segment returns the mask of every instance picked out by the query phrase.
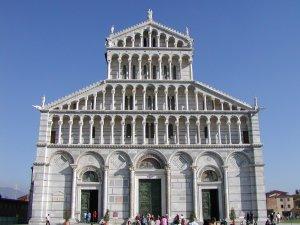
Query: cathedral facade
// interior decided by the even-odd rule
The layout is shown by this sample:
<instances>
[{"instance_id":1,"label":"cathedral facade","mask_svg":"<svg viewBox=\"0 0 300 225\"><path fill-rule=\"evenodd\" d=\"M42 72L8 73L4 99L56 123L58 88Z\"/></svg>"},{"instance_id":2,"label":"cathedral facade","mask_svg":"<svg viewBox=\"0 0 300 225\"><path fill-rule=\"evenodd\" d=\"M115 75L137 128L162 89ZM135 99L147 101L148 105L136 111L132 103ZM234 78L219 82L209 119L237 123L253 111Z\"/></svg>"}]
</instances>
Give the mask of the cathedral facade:
<instances>
[{"instance_id":1,"label":"cathedral facade","mask_svg":"<svg viewBox=\"0 0 300 225\"><path fill-rule=\"evenodd\" d=\"M250 105L198 81L193 80L193 40L190 36L188 29L182 33L155 21L150 9L147 20L118 32L112 27L111 32L106 41L107 78L49 104L39 107L41 115L36 160L33 165L32 182L32 209L31 224L44 224L46 215L50 214L53 223L61 223L65 217L77 222L83 221L83 213L97 211L100 219L109 208L111 217L118 225L139 214L168 215L171 219L177 214L182 214L187 218L193 212L199 222L211 219L228 219L232 208L238 218L252 212L259 222L266 217L264 178L264 167L258 117L259 107Z\"/></svg>"}]
</instances>

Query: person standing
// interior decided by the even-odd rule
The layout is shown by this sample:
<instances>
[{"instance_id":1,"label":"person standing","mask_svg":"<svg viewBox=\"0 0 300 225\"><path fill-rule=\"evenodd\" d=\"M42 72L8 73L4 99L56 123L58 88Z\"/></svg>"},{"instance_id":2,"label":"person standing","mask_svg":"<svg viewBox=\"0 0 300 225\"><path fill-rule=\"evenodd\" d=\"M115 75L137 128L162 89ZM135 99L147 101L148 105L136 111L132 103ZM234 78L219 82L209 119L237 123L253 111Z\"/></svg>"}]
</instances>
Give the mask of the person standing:
<instances>
[{"instance_id":1,"label":"person standing","mask_svg":"<svg viewBox=\"0 0 300 225\"><path fill-rule=\"evenodd\" d=\"M158 216L155 222L155 225L160 225L161 224L160 217L161 216Z\"/></svg>"},{"instance_id":2,"label":"person standing","mask_svg":"<svg viewBox=\"0 0 300 225\"><path fill-rule=\"evenodd\" d=\"M167 225L167 218L164 216L163 216L161 221L161 225Z\"/></svg>"},{"instance_id":3,"label":"person standing","mask_svg":"<svg viewBox=\"0 0 300 225\"><path fill-rule=\"evenodd\" d=\"M50 225L50 215L49 213L46 217L46 225Z\"/></svg>"},{"instance_id":4,"label":"person standing","mask_svg":"<svg viewBox=\"0 0 300 225\"><path fill-rule=\"evenodd\" d=\"M276 216L277 222L278 223L280 223L281 219L281 216L279 212L278 212Z\"/></svg>"},{"instance_id":5,"label":"person standing","mask_svg":"<svg viewBox=\"0 0 300 225\"><path fill-rule=\"evenodd\" d=\"M97 211L95 210L92 215L92 220L93 222L97 222L97 218L98 220L97 216L98 218Z\"/></svg>"},{"instance_id":6,"label":"person standing","mask_svg":"<svg viewBox=\"0 0 300 225\"><path fill-rule=\"evenodd\" d=\"M91 212L88 212L88 217L87 215L88 220L87 218L89 224L91 221Z\"/></svg>"}]
</instances>

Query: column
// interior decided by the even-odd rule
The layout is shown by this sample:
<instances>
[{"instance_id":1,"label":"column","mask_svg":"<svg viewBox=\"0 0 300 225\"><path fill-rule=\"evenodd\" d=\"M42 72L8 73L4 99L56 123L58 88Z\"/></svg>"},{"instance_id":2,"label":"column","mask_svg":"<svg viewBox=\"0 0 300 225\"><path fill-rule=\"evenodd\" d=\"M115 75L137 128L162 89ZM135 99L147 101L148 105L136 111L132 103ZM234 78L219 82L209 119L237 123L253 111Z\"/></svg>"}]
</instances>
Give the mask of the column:
<instances>
[{"instance_id":1,"label":"column","mask_svg":"<svg viewBox=\"0 0 300 225\"><path fill-rule=\"evenodd\" d=\"M207 95L203 95L204 103L204 109L206 112L207 108Z\"/></svg>"},{"instance_id":2,"label":"column","mask_svg":"<svg viewBox=\"0 0 300 225\"><path fill-rule=\"evenodd\" d=\"M159 56L158 62L159 66L159 79L162 80L163 79L162 72L162 60Z\"/></svg>"},{"instance_id":3,"label":"column","mask_svg":"<svg viewBox=\"0 0 300 225\"><path fill-rule=\"evenodd\" d=\"M154 123L155 127L155 144L158 144L158 119L156 118Z\"/></svg>"},{"instance_id":4,"label":"column","mask_svg":"<svg viewBox=\"0 0 300 225\"><path fill-rule=\"evenodd\" d=\"M165 125L166 138L166 142L167 146L169 143L169 128L168 130L169 125L168 118L166 118Z\"/></svg>"},{"instance_id":5,"label":"column","mask_svg":"<svg viewBox=\"0 0 300 225\"><path fill-rule=\"evenodd\" d=\"M93 96L93 110L96 110L97 97L97 93L96 92Z\"/></svg>"},{"instance_id":6,"label":"column","mask_svg":"<svg viewBox=\"0 0 300 225\"><path fill-rule=\"evenodd\" d=\"M106 91L104 89L102 93L103 93L103 107L102 105L104 111L105 109L105 99Z\"/></svg>"},{"instance_id":7,"label":"column","mask_svg":"<svg viewBox=\"0 0 300 225\"><path fill-rule=\"evenodd\" d=\"M93 144L93 124L94 126L93 116L89 122L90 126L89 139L89 144Z\"/></svg>"},{"instance_id":8,"label":"column","mask_svg":"<svg viewBox=\"0 0 300 225\"><path fill-rule=\"evenodd\" d=\"M76 101L76 110L79 110L79 101L80 100Z\"/></svg>"},{"instance_id":9,"label":"column","mask_svg":"<svg viewBox=\"0 0 300 225\"><path fill-rule=\"evenodd\" d=\"M88 97L85 97L85 110L88 110Z\"/></svg>"},{"instance_id":10,"label":"column","mask_svg":"<svg viewBox=\"0 0 300 225\"><path fill-rule=\"evenodd\" d=\"M68 103L67 105L67 109L70 110L71 108L71 103Z\"/></svg>"},{"instance_id":11,"label":"column","mask_svg":"<svg viewBox=\"0 0 300 225\"><path fill-rule=\"evenodd\" d=\"M142 60L140 59L138 60L139 64L139 79L142 79L142 66L141 63L142 65Z\"/></svg>"},{"instance_id":12,"label":"column","mask_svg":"<svg viewBox=\"0 0 300 225\"><path fill-rule=\"evenodd\" d=\"M146 110L146 91L144 88L143 93L143 110Z\"/></svg>"},{"instance_id":13,"label":"column","mask_svg":"<svg viewBox=\"0 0 300 225\"><path fill-rule=\"evenodd\" d=\"M113 117L111 123L110 121L111 129L111 143L109 144L114 144L114 126L115 124L114 119Z\"/></svg>"},{"instance_id":14,"label":"column","mask_svg":"<svg viewBox=\"0 0 300 225\"><path fill-rule=\"evenodd\" d=\"M168 91L167 86L165 92L164 90L165 96L165 110L169 110L168 107Z\"/></svg>"},{"instance_id":15,"label":"column","mask_svg":"<svg viewBox=\"0 0 300 225\"><path fill-rule=\"evenodd\" d=\"M216 110L215 107L216 109L215 98L212 98L213 110L214 112Z\"/></svg>"},{"instance_id":16,"label":"column","mask_svg":"<svg viewBox=\"0 0 300 225\"><path fill-rule=\"evenodd\" d=\"M239 144L242 144L242 140L241 129L241 122L239 118L237 122L238 128L239 142Z\"/></svg>"},{"instance_id":17,"label":"column","mask_svg":"<svg viewBox=\"0 0 300 225\"><path fill-rule=\"evenodd\" d=\"M122 110L125 110L125 92L126 92L123 88L122 90Z\"/></svg>"},{"instance_id":18,"label":"column","mask_svg":"<svg viewBox=\"0 0 300 225\"><path fill-rule=\"evenodd\" d=\"M170 59L168 60L169 66L169 77L168 77L170 81L172 74L172 60Z\"/></svg>"},{"instance_id":19,"label":"column","mask_svg":"<svg viewBox=\"0 0 300 225\"><path fill-rule=\"evenodd\" d=\"M115 110L115 91L114 87L111 91L112 97L112 110Z\"/></svg>"},{"instance_id":20,"label":"column","mask_svg":"<svg viewBox=\"0 0 300 225\"><path fill-rule=\"evenodd\" d=\"M100 144L104 144L104 118L102 118L100 122Z\"/></svg>"},{"instance_id":21,"label":"column","mask_svg":"<svg viewBox=\"0 0 300 225\"><path fill-rule=\"evenodd\" d=\"M224 101L221 101L221 109L223 112L224 108Z\"/></svg>"},{"instance_id":22,"label":"column","mask_svg":"<svg viewBox=\"0 0 300 225\"><path fill-rule=\"evenodd\" d=\"M144 118L142 123L143 129L142 137L143 139L143 144L146 144L146 119Z\"/></svg>"},{"instance_id":23,"label":"column","mask_svg":"<svg viewBox=\"0 0 300 225\"><path fill-rule=\"evenodd\" d=\"M61 116L58 122L59 127L58 130L58 144L61 144L62 142L62 136L61 138L62 134L62 129L63 119Z\"/></svg>"},{"instance_id":24,"label":"column","mask_svg":"<svg viewBox=\"0 0 300 225\"><path fill-rule=\"evenodd\" d=\"M136 108L136 89L134 89L132 90L133 98L133 110L137 109Z\"/></svg>"},{"instance_id":25,"label":"column","mask_svg":"<svg viewBox=\"0 0 300 225\"><path fill-rule=\"evenodd\" d=\"M218 132L218 144L222 144L221 141L221 122L219 117L217 122Z\"/></svg>"},{"instance_id":26,"label":"column","mask_svg":"<svg viewBox=\"0 0 300 225\"><path fill-rule=\"evenodd\" d=\"M118 78L121 79L122 79L121 72L121 63L122 61L119 57L118 62Z\"/></svg>"},{"instance_id":27,"label":"column","mask_svg":"<svg viewBox=\"0 0 300 225\"><path fill-rule=\"evenodd\" d=\"M170 166L168 163L165 168L166 172L166 185L167 189L166 187L167 197L167 213L170 217L171 215L171 177Z\"/></svg>"},{"instance_id":28,"label":"column","mask_svg":"<svg viewBox=\"0 0 300 225\"><path fill-rule=\"evenodd\" d=\"M198 93L199 92L195 91L195 95L196 107L197 112L199 109L199 104Z\"/></svg>"},{"instance_id":29,"label":"column","mask_svg":"<svg viewBox=\"0 0 300 225\"><path fill-rule=\"evenodd\" d=\"M129 72L129 77L128 75L129 79L132 79L132 72L131 74L132 66L132 60L130 59L128 60L129 64L129 67L128 72L129 70L128 74Z\"/></svg>"},{"instance_id":30,"label":"column","mask_svg":"<svg viewBox=\"0 0 300 225\"><path fill-rule=\"evenodd\" d=\"M121 144L125 144L125 118L123 118L121 122Z\"/></svg>"},{"instance_id":31,"label":"column","mask_svg":"<svg viewBox=\"0 0 300 225\"><path fill-rule=\"evenodd\" d=\"M132 125L132 144L136 144L136 134L135 129L136 125L135 118L133 118Z\"/></svg>"},{"instance_id":32,"label":"column","mask_svg":"<svg viewBox=\"0 0 300 225\"><path fill-rule=\"evenodd\" d=\"M227 122L228 127L229 139L229 144L232 144L231 131L231 123L229 119Z\"/></svg>"},{"instance_id":33,"label":"column","mask_svg":"<svg viewBox=\"0 0 300 225\"><path fill-rule=\"evenodd\" d=\"M149 47L152 47L152 31L150 29L149 34Z\"/></svg>"},{"instance_id":34,"label":"column","mask_svg":"<svg viewBox=\"0 0 300 225\"><path fill-rule=\"evenodd\" d=\"M209 117L207 121L208 122L206 122L208 134L208 144L211 144L211 134L210 127L211 123Z\"/></svg>"},{"instance_id":35,"label":"column","mask_svg":"<svg viewBox=\"0 0 300 225\"><path fill-rule=\"evenodd\" d=\"M179 130L179 120L178 117L175 123L176 127L176 140L177 138L176 143L177 144L179 144L179 137L180 139Z\"/></svg>"},{"instance_id":36,"label":"column","mask_svg":"<svg viewBox=\"0 0 300 225\"><path fill-rule=\"evenodd\" d=\"M157 38L157 47L160 47L160 33L158 33Z\"/></svg>"},{"instance_id":37,"label":"column","mask_svg":"<svg viewBox=\"0 0 300 225\"><path fill-rule=\"evenodd\" d=\"M107 60L108 65L107 70L107 78L110 79L111 79L110 73L111 67L111 60L109 60L111 59Z\"/></svg>"},{"instance_id":38,"label":"column","mask_svg":"<svg viewBox=\"0 0 300 225\"><path fill-rule=\"evenodd\" d=\"M70 164L71 167L73 171L72 181L72 185L71 202L71 221L75 221L76 202L76 173L77 173L76 171L77 165L73 164Z\"/></svg>"},{"instance_id":39,"label":"column","mask_svg":"<svg viewBox=\"0 0 300 225\"><path fill-rule=\"evenodd\" d=\"M185 143L190 144L190 125L189 127L190 124L188 120L188 118L185 124L186 125L187 137L187 142Z\"/></svg>"},{"instance_id":40,"label":"column","mask_svg":"<svg viewBox=\"0 0 300 225\"><path fill-rule=\"evenodd\" d=\"M48 124L47 129L47 134L46 143L51 143L51 135L52 127L53 123L52 118L48 118L51 120L49 120L47 126Z\"/></svg>"},{"instance_id":41,"label":"column","mask_svg":"<svg viewBox=\"0 0 300 225\"><path fill-rule=\"evenodd\" d=\"M198 118L196 123L197 127L197 138L198 144L201 144L201 125L200 127L201 123L200 125L200 119Z\"/></svg>"},{"instance_id":42,"label":"column","mask_svg":"<svg viewBox=\"0 0 300 225\"><path fill-rule=\"evenodd\" d=\"M225 215L224 215L226 220L230 219L229 218L229 192L228 177L228 166L223 166L224 172L224 179L225 191L224 195L225 193Z\"/></svg>"},{"instance_id":43,"label":"column","mask_svg":"<svg viewBox=\"0 0 300 225\"><path fill-rule=\"evenodd\" d=\"M195 166L191 166L192 171L193 175L193 206L196 219L198 216L198 205L197 190L197 167Z\"/></svg>"},{"instance_id":44,"label":"column","mask_svg":"<svg viewBox=\"0 0 300 225\"><path fill-rule=\"evenodd\" d=\"M133 47L135 47L135 38L133 37L131 38L132 46Z\"/></svg>"},{"instance_id":45,"label":"column","mask_svg":"<svg viewBox=\"0 0 300 225\"><path fill-rule=\"evenodd\" d=\"M179 107L178 102L179 104L178 97L178 89L177 89L173 92L175 92L175 94L176 108L175 108L177 112Z\"/></svg>"},{"instance_id":46,"label":"column","mask_svg":"<svg viewBox=\"0 0 300 225\"><path fill-rule=\"evenodd\" d=\"M104 183L103 187L104 185L103 196L103 215L105 215L107 208L107 201L108 203L107 194L108 178L108 168L109 170L108 166L105 166L104 169L104 178L103 183Z\"/></svg>"},{"instance_id":47,"label":"column","mask_svg":"<svg viewBox=\"0 0 300 225\"><path fill-rule=\"evenodd\" d=\"M193 80L193 68L192 59L189 60L190 66L190 72L191 80Z\"/></svg>"},{"instance_id":48,"label":"column","mask_svg":"<svg viewBox=\"0 0 300 225\"><path fill-rule=\"evenodd\" d=\"M82 133L83 123L83 119L84 118L80 117L79 126L79 144L82 144Z\"/></svg>"},{"instance_id":49,"label":"column","mask_svg":"<svg viewBox=\"0 0 300 225\"><path fill-rule=\"evenodd\" d=\"M72 144L72 131L73 123L73 119L71 116L68 122L69 126L69 131L68 144Z\"/></svg>"},{"instance_id":50,"label":"column","mask_svg":"<svg viewBox=\"0 0 300 225\"><path fill-rule=\"evenodd\" d=\"M135 186L135 172L134 167L132 164L129 168L130 172L130 218L133 219L135 218L134 208L135 198L135 192L134 194Z\"/></svg>"},{"instance_id":51,"label":"column","mask_svg":"<svg viewBox=\"0 0 300 225\"><path fill-rule=\"evenodd\" d=\"M182 60L180 57L179 62L179 76L181 76L177 78L182 79Z\"/></svg>"},{"instance_id":52,"label":"column","mask_svg":"<svg viewBox=\"0 0 300 225\"><path fill-rule=\"evenodd\" d=\"M149 67L149 77L146 78L148 79L152 79L152 60L150 59L148 59Z\"/></svg>"},{"instance_id":53,"label":"column","mask_svg":"<svg viewBox=\"0 0 300 225\"><path fill-rule=\"evenodd\" d=\"M158 110L158 90L156 89L154 90L155 96L155 110Z\"/></svg>"},{"instance_id":54,"label":"column","mask_svg":"<svg viewBox=\"0 0 300 225\"><path fill-rule=\"evenodd\" d=\"M188 92L188 88L187 86L185 90L186 100L186 110L189 110L189 101Z\"/></svg>"}]
</instances>

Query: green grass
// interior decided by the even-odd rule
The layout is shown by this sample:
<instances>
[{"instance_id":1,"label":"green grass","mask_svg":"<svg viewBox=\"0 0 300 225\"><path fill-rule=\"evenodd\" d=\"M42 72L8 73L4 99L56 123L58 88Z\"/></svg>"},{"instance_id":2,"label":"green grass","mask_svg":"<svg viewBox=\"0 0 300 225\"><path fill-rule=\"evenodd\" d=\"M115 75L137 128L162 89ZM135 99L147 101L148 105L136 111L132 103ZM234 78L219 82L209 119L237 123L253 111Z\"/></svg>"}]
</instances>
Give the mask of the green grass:
<instances>
[{"instance_id":1,"label":"green grass","mask_svg":"<svg viewBox=\"0 0 300 225\"><path fill-rule=\"evenodd\" d=\"M290 219L292 220L288 220L281 222L284 223L289 224L293 223L297 223L300 224L300 219Z\"/></svg>"}]
</instances>

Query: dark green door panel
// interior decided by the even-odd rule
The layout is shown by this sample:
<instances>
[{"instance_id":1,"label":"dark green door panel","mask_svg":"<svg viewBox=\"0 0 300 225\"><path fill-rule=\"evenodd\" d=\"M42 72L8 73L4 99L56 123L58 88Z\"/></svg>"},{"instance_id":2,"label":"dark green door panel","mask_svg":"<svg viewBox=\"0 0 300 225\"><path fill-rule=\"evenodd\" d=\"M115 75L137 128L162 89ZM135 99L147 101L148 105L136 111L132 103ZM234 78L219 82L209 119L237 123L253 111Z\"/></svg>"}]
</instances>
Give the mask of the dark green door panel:
<instances>
[{"instance_id":1,"label":"dark green door panel","mask_svg":"<svg viewBox=\"0 0 300 225\"><path fill-rule=\"evenodd\" d=\"M149 213L156 215L154 216L161 215L161 180L159 179L142 179L140 180L139 181L139 213L145 215Z\"/></svg>"}]
</instances>

